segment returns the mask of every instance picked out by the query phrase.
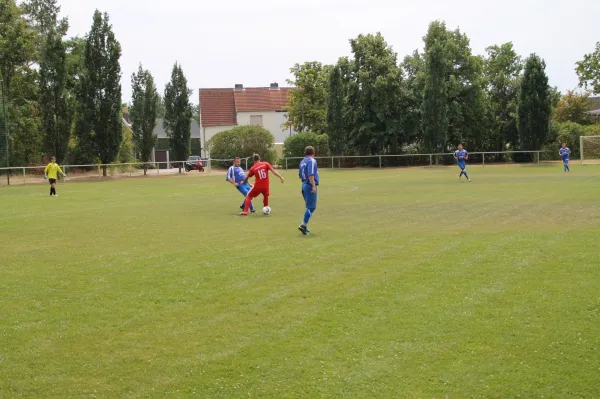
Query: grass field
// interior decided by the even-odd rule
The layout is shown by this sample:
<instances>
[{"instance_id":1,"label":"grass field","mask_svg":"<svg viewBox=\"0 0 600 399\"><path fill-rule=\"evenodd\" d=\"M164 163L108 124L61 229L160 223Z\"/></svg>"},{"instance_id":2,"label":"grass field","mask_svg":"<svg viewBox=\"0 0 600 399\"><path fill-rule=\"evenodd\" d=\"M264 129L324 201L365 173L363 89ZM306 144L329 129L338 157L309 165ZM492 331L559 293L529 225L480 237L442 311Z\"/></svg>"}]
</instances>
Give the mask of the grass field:
<instances>
[{"instance_id":1,"label":"grass field","mask_svg":"<svg viewBox=\"0 0 600 399\"><path fill-rule=\"evenodd\" d=\"M559 166L471 168L472 183L458 181L456 168L322 171L319 207L311 223L312 236L304 237L296 230L304 211L295 171L286 171L287 184L272 183L272 216L236 217L242 198L221 176L189 176L62 184L57 188L61 198L49 198L45 184L0 189L0 398L151 397L186 398L474 398L600 398L600 166L575 167L569 176Z\"/></svg>"}]
</instances>

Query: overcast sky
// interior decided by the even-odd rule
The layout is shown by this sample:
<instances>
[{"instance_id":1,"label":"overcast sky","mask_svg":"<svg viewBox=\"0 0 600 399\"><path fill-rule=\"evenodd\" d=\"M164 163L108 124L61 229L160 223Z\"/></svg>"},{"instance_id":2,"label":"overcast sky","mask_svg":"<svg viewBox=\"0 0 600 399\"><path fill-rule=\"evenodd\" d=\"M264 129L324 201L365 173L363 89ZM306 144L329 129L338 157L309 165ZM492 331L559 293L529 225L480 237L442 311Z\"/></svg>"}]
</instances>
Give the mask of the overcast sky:
<instances>
[{"instance_id":1,"label":"overcast sky","mask_svg":"<svg viewBox=\"0 0 600 399\"><path fill-rule=\"evenodd\" d=\"M102 0L59 0L63 15L69 16L71 36L84 36L90 29L94 9L109 13L115 34L122 46L123 97L126 102L130 99L130 78L140 62L153 73L161 94L175 60L181 63L190 85L194 89L193 102L198 103L197 88L231 87L240 82L247 87L268 86L272 81L284 86L290 77L289 68L295 63L315 60L325 63L334 63L340 57L350 53L348 40L360 34L380 32L399 55L399 60L417 48L422 48L422 39L431 20L444 20L450 30L459 27L470 39L474 53L483 54L487 46L512 41L517 52L524 57L534 52L545 59L551 85L565 91L578 86L573 64L593 49L600 36L598 29L600 2L581 0L509 0L489 2L485 0L346 0L342 1L324 0Z\"/></svg>"}]
</instances>

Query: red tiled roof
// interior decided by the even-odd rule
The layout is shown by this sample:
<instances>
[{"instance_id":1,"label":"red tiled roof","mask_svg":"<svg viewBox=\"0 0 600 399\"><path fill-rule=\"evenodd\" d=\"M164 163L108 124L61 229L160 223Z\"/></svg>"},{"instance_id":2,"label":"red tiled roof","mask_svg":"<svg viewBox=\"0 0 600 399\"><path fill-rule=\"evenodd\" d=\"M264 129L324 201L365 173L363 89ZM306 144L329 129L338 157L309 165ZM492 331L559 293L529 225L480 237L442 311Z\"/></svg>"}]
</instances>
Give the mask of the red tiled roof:
<instances>
[{"instance_id":1,"label":"red tiled roof","mask_svg":"<svg viewBox=\"0 0 600 399\"><path fill-rule=\"evenodd\" d=\"M278 90L272 90L269 88L247 88L243 91L234 91L236 109L238 112L251 111L282 111L289 103L289 94L292 88L281 88Z\"/></svg>"},{"instance_id":2,"label":"red tiled roof","mask_svg":"<svg viewBox=\"0 0 600 399\"><path fill-rule=\"evenodd\" d=\"M202 126L224 126L237 125L237 121L234 95L232 89L200 89L200 98L201 118Z\"/></svg>"},{"instance_id":3,"label":"red tiled roof","mask_svg":"<svg viewBox=\"0 0 600 399\"><path fill-rule=\"evenodd\" d=\"M236 91L233 89L200 89L201 122L203 127L214 126L228 126L237 125L237 112L262 111L283 111L290 101L290 92L295 88L281 88L278 90L272 90L268 88L247 88L242 91Z\"/></svg>"}]
</instances>

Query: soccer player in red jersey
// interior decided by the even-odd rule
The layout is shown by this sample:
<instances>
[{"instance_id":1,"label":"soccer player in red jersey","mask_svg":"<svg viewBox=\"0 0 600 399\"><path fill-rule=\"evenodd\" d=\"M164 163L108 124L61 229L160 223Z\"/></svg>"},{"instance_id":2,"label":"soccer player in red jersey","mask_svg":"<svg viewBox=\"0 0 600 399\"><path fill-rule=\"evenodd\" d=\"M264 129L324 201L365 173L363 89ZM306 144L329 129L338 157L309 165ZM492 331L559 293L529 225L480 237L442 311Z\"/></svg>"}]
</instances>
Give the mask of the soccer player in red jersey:
<instances>
[{"instance_id":1,"label":"soccer player in red jersey","mask_svg":"<svg viewBox=\"0 0 600 399\"><path fill-rule=\"evenodd\" d=\"M244 205L244 209L240 216L247 216L250 204L252 200L262 193L263 197L263 203L265 207L269 205L270 186L269 179L269 171L273 173L276 176L280 178L282 184L285 182L284 178L267 162L261 162L260 155L256 154L253 157L254 165L250 170L242 183L242 185L247 183L250 177L255 177L255 182L253 187L248 194Z\"/></svg>"}]
</instances>

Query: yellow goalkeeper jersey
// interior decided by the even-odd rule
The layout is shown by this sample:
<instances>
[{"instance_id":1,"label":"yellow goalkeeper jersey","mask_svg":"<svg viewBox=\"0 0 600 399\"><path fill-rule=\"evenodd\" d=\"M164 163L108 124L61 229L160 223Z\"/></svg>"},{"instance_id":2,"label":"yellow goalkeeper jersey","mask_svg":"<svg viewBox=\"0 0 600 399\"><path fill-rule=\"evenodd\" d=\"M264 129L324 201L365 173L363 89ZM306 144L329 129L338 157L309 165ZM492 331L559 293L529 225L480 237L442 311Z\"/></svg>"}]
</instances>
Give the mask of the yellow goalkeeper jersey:
<instances>
[{"instance_id":1,"label":"yellow goalkeeper jersey","mask_svg":"<svg viewBox=\"0 0 600 399\"><path fill-rule=\"evenodd\" d=\"M58 178L58 174L60 171L61 175L63 173L60 167L57 163L49 163L45 169L43 173L47 174L49 179L56 179Z\"/></svg>"}]
</instances>

